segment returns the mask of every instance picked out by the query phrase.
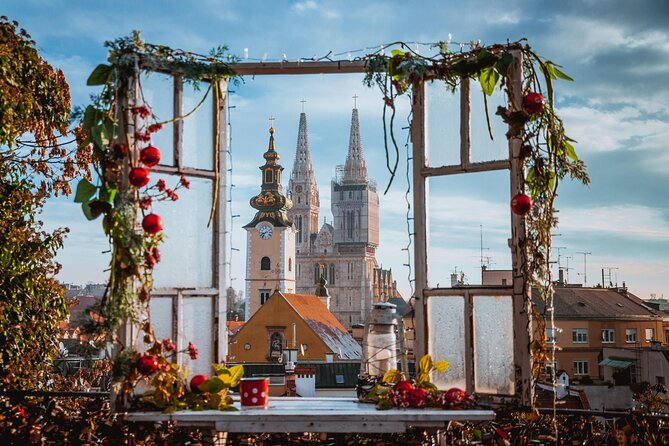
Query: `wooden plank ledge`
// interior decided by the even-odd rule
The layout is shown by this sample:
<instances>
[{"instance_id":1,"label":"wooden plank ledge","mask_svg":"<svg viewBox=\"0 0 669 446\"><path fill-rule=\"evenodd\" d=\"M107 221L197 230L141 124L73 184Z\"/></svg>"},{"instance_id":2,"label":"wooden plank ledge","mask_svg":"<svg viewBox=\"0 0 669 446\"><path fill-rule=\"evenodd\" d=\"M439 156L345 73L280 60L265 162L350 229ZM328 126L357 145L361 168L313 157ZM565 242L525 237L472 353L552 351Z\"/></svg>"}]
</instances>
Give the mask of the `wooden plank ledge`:
<instances>
[{"instance_id":1,"label":"wooden plank ledge","mask_svg":"<svg viewBox=\"0 0 669 446\"><path fill-rule=\"evenodd\" d=\"M267 407L240 407L238 401L233 404L241 410L233 412L208 410L204 411L180 411L168 414L159 412L130 412L124 415L127 422L175 422L178 426L187 427L209 428L220 432L243 433L288 433L311 432L346 433L392 433L405 432L410 426L436 430L445 428L450 421L479 421L494 420L496 414L491 410L445 410L433 408L377 410L373 404L365 404L349 398L317 398L277 397L270 399Z\"/></svg>"}]
</instances>

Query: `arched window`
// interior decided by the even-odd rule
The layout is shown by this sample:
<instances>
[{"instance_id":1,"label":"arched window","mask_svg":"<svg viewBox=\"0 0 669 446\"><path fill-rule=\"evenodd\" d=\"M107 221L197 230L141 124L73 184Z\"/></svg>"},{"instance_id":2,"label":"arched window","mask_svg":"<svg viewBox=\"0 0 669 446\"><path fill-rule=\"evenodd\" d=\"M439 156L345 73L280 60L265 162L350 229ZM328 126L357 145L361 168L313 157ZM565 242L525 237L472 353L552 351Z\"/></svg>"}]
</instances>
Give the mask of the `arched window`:
<instances>
[{"instance_id":1,"label":"arched window","mask_svg":"<svg viewBox=\"0 0 669 446\"><path fill-rule=\"evenodd\" d=\"M302 216L297 216L296 222L297 224L297 241L298 243L302 243L303 238L302 240L303 223ZM299 196L298 199L299 201Z\"/></svg>"},{"instance_id":2,"label":"arched window","mask_svg":"<svg viewBox=\"0 0 669 446\"><path fill-rule=\"evenodd\" d=\"M265 183L270 183L273 181L272 178L272 170L269 170L269 169L265 171L265 180L264 178Z\"/></svg>"},{"instance_id":3,"label":"arched window","mask_svg":"<svg viewBox=\"0 0 669 446\"><path fill-rule=\"evenodd\" d=\"M320 268L318 264L315 264L314 267L314 283L319 283L320 273L319 275L320 269Z\"/></svg>"},{"instance_id":4,"label":"arched window","mask_svg":"<svg viewBox=\"0 0 669 446\"><path fill-rule=\"evenodd\" d=\"M261 259L261 270L265 271L269 271L271 268L271 262L269 257L266 256Z\"/></svg>"},{"instance_id":5,"label":"arched window","mask_svg":"<svg viewBox=\"0 0 669 446\"><path fill-rule=\"evenodd\" d=\"M289 258L288 261L288 271L292 271L292 258Z\"/></svg>"},{"instance_id":6,"label":"arched window","mask_svg":"<svg viewBox=\"0 0 669 446\"><path fill-rule=\"evenodd\" d=\"M336 265L332 264L330 266L330 284L333 285L335 284L335 266Z\"/></svg>"}]
</instances>

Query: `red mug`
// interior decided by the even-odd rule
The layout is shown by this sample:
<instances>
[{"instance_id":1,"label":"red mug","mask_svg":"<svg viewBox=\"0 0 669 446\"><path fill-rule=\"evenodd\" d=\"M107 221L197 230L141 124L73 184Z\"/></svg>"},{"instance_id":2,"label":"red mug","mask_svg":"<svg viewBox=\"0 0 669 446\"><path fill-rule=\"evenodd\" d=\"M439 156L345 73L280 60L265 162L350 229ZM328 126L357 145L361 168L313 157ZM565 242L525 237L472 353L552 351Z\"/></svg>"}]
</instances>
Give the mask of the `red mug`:
<instances>
[{"instance_id":1,"label":"red mug","mask_svg":"<svg viewBox=\"0 0 669 446\"><path fill-rule=\"evenodd\" d=\"M266 377L253 377L249 378L242 378L240 385L240 397L242 406L264 406L268 404L269 384L269 379Z\"/></svg>"}]
</instances>

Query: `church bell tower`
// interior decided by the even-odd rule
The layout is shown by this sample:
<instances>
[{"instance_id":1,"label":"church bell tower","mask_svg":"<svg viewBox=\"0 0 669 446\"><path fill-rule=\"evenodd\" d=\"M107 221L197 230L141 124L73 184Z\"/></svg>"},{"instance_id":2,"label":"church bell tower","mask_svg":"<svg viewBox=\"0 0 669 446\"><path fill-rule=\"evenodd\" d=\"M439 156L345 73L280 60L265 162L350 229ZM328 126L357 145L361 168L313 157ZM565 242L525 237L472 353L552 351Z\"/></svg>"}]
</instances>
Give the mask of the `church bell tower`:
<instances>
[{"instance_id":1,"label":"church bell tower","mask_svg":"<svg viewBox=\"0 0 669 446\"><path fill-rule=\"evenodd\" d=\"M250 199L250 204L257 211L253 220L243 227L247 232L246 317L247 321L276 290L291 293L295 292L295 229L292 221L288 218L286 211L292 207L292 201L282 194L281 177L283 168L278 162L279 156L274 147L274 128L270 127L269 149L264 153L265 164L261 168L261 193Z\"/></svg>"}]
</instances>

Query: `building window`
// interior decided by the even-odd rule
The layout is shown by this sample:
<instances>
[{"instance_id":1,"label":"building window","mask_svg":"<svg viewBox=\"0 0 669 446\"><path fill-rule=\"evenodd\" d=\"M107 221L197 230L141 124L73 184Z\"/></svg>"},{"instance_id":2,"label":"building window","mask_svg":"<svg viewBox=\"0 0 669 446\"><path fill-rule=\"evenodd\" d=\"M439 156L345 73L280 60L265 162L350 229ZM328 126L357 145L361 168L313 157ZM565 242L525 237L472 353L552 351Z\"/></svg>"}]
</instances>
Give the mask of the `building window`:
<instances>
[{"instance_id":1,"label":"building window","mask_svg":"<svg viewBox=\"0 0 669 446\"><path fill-rule=\"evenodd\" d=\"M288 261L288 271L292 271L292 258L289 258Z\"/></svg>"},{"instance_id":2,"label":"building window","mask_svg":"<svg viewBox=\"0 0 669 446\"><path fill-rule=\"evenodd\" d=\"M263 304L266 303L270 296L270 290L268 289L264 290L260 290L260 301L261 305L265 305Z\"/></svg>"},{"instance_id":3,"label":"building window","mask_svg":"<svg viewBox=\"0 0 669 446\"><path fill-rule=\"evenodd\" d=\"M543 362L542 365L541 370L541 374L549 378L552 378L553 374L557 369L557 363L547 362Z\"/></svg>"},{"instance_id":4,"label":"building window","mask_svg":"<svg viewBox=\"0 0 669 446\"><path fill-rule=\"evenodd\" d=\"M665 343L669 344L669 330L665 330Z\"/></svg>"},{"instance_id":5,"label":"building window","mask_svg":"<svg viewBox=\"0 0 669 446\"><path fill-rule=\"evenodd\" d=\"M297 216L296 222L297 224L297 241L298 243L302 243L302 216ZM298 199L299 201L299 196Z\"/></svg>"},{"instance_id":6,"label":"building window","mask_svg":"<svg viewBox=\"0 0 669 446\"><path fill-rule=\"evenodd\" d=\"M550 344L554 344L557 343L557 332L558 334L557 328L547 328L545 329L546 337L546 343Z\"/></svg>"},{"instance_id":7,"label":"building window","mask_svg":"<svg viewBox=\"0 0 669 446\"><path fill-rule=\"evenodd\" d=\"M654 340L655 336L654 335L654 328L646 328L645 331L645 340L649 342Z\"/></svg>"},{"instance_id":8,"label":"building window","mask_svg":"<svg viewBox=\"0 0 669 446\"><path fill-rule=\"evenodd\" d=\"M320 273L320 268L318 264L315 264L314 267L314 283L317 284L319 283L320 276L319 271Z\"/></svg>"},{"instance_id":9,"label":"building window","mask_svg":"<svg viewBox=\"0 0 669 446\"><path fill-rule=\"evenodd\" d=\"M261 259L261 265L260 269L264 271L269 271L271 268L271 262L269 257L266 256Z\"/></svg>"},{"instance_id":10,"label":"building window","mask_svg":"<svg viewBox=\"0 0 669 446\"><path fill-rule=\"evenodd\" d=\"M282 333L278 332L273 332L270 337L269 354L270 359L278 361L282 358L283 354L283 337Z\"/></svg>"},{"instance_id":11,"label":"building window","mask_svg":"<svg viewBox=\"0 0 669 446\"><path fill-rule=\"evenodd\" d=\"M615 330L613 329L604 329L600 332L602 333L602 343L614 343L615 341Z\"/></svg>"},{"instance_id":12,"label":"building window","mask_svg":"<svg viewBox=\"0 0 669 446\"><path fill-rule=\"evenodd\" d=\"M265 173L264 178L264 182L267 183L272 183L272 171L270 170L266 170Z\"/></svg>"},{"instance_id":13,"label":"building window","mask_svg":"<svg viewBox=\"0 0 669 446\"><path fill-rule=\"evenodd\" d=\"M301 264L297 264L296 266L297 270L297 276L298 278L301 277Z\"/></svg>"},{"instance_id":14,"label":"building window","mask_svg":"<svg viewBox=\"0 0 669 446\"><path fill-rule=\"evenodd\" d=\"M572 330L572 339L573 343L587 343L588 341L588 334L587 329L581 328L577 328Z\"/></svg>"},{"instance_id":15,"label":"building window","mask_svg":"<svg viewBox=\"0 0 669 446\"><path fill-rule=\"evenodd\" d=\"M336 265L332 264L330 266L330 284L333 285L335 284L335 266Z\"/></svg>"},{"instance_id":16,"label":"building window","mask_svg":"<svg viewBox=\"0 0 669 446\"><path fill-rule=\"evenodd\" d=\"M573 370L575 375L588 375L589 373L588 361L579 360L573 362Z\"/></svg>"},{"instance_id":17,"label":"building window","mask_svg":"<svg viewBox=\"0 0 669 446\"><path fill-rule=\"evenodd\" d=\"M636 328L630 328L626 329L626 342L629 343L636 343L637 341L637 332Z\"/></svg>"}]
</instances>

